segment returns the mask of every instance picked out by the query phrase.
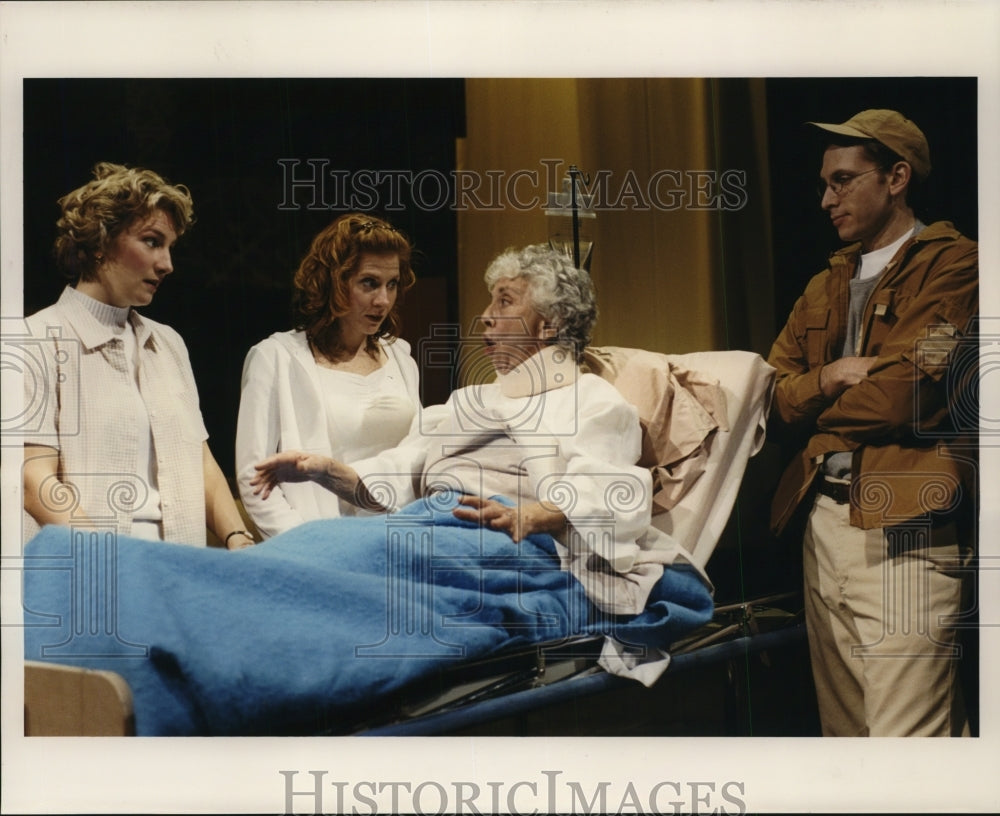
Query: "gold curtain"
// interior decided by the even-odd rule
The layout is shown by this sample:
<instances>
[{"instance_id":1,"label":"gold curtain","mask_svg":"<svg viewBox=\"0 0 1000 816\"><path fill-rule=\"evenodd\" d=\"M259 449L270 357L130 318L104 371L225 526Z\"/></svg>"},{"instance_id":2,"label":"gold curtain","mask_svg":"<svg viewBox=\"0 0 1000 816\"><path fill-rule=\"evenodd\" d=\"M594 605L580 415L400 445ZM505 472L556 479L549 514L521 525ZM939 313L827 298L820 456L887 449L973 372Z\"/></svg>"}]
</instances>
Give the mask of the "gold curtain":
<instances>
[{"instance_id":1,"label":"gold curtain","mask_svg":"<svg viewBox=\"0 0 1000 816\"><path fill-rule=\"evenodd\" d=\"M770 242L764 83L760 80L618 78L614 79L467 79L466 84L466 137L457 145L457 165L467 194L459 197L459 306L462 325L468 329L488 300L482 275L489 260L505 247L546 241L545 196L573 164L590 176L590 189L599 195L592 270L600 311L594 344L636 347L671 353L742 347L765 355L773 338L773 281Z\"/></svg>"}]
</instances>

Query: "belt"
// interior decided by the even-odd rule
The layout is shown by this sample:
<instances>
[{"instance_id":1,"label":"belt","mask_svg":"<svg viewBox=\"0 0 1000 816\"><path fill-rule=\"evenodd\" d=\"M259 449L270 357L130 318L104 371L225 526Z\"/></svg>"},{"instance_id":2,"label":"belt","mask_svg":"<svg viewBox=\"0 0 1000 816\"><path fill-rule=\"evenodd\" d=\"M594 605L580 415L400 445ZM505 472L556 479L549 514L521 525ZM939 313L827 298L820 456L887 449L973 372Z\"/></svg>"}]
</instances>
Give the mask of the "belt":
<instances>
[{"instance_id":1,"label":"belt","mask_svg":"<svg viewBox=\"0 0 1000 816\"><path fill-rule=\"evenodd\" d=\"M830 497L838 504L849 504L850 483L834 482L822 477L817 480L817 489L820 494Z\"/></svg>"}]
</instances>

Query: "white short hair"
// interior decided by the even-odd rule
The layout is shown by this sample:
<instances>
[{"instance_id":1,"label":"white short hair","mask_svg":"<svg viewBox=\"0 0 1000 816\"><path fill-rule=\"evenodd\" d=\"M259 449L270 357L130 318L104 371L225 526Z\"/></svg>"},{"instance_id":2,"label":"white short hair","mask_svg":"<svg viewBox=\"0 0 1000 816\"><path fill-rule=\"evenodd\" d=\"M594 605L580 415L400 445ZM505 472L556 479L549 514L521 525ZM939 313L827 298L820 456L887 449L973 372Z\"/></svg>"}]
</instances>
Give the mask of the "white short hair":
<instances>
[{"instance_id":1,"label":"white short hair","mask_svg":"<svg viewBox=\"0 0 1000 816\"><path fill-rule=\"evenodd\" d=\"M552 326L556 333L554 342L572 352L578 363L582 358L583 350L590 343L592 330L597 318L596 297L589 273L574 266L567 256L545 244L536 244L519 249L509 248L496 257L488 266L484 277L488 288L491 292L500 278L526 279L533 308Z\"/></svg>"}]
</instances>

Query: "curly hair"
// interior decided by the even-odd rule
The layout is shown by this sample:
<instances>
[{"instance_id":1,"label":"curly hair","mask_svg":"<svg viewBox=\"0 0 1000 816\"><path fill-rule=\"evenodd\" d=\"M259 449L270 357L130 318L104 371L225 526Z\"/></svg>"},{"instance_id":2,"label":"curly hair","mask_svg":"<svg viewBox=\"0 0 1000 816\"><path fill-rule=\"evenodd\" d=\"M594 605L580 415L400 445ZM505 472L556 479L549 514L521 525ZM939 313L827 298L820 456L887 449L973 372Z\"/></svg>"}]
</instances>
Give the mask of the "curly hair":
<instances>
[{"instance_id":1,"label":"curly hair","mask_svg":"<svg viewBox=\"0 0 1000 816\"><path fill-rule=\"evenodd\" d=\"M172 220L175 231L179 237L194 223L193 204L190 192L184 185L172 185L154 171L101 161L93 169L94 179L59 199L61 216L57 222L57 237L53 248L57 265L66 277L74 282L93 280L101 257L107 252L117 237L136 222L148 218L157 209L163 210Z\"/></svg>"},{"instance_id":2,"label":"curly hair","mask_svg":"<svg viewBox=\"0 0 1000 816\"><path fill-rule=\"evenodd\" d=\"M591 335L598 313L594 288L589 274L584 270L576 268L567 256L545 244L535 244L521 249L509 248L496 257L489 265L484 276L488 288L491 292L500 278L525 278L533 307L556 331L554 343L570 351L578 362L582 361L584 349L590 343Z\"/></svg>"},{"instance_id":3,"label":"curly hair","mask_svg":"<svg viewBox=\"0 0 1000 816\"><path fill-rule=\"evenodd\" d=\"M359 213L348 213L339 217L314 237L308 252L301 262L294 276L292 304L294 327L305 332L309 340L326 356L335 357L342 348L339 318L348 313L350 301L350 280L358 268L363 254L396 254L399 259L399 278L398 295L393 307L375 334L368 336L365 350L373 356L378 356L378 339L384 337L391 342L399 333L401 325L399 309L403 293L414 285L415 279L411 266L412 247L407 238L389 223L376 217Z\"/></svg>"}]
</instances>

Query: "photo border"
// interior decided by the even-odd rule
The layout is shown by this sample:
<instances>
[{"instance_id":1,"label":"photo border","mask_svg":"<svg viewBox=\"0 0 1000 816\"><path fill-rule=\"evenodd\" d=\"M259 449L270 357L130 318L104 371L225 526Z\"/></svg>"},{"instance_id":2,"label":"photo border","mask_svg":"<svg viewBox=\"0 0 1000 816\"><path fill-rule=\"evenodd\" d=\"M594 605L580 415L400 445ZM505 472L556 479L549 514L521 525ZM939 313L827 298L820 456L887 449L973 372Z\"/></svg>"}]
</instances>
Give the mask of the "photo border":
<instances>
[{"instance_id":1,"label":"photo border","mask_svg":"<svg viewBox=\"0 0 1000 816\"><path fill-rule=\"evenodd\" d=\"M724 0L713 2L455 2L392 2L0 3L2 130L0 134L0 308L4 317L18 316L22 276L21 80L26 77L95 76L468 76L978 76L979 80L980 224L1000 223L1000 179L994 145L999 130L998 8L988 2L889 1L842 4ZM330 779L424 781L541 781L544 768L591 789L596 780L611 780L615 790L647 791L662 781L744 783L743 800L748 811L933 812L995 810L999 722L997 700L986 690L1000 687L995 656L1000 653L1000 570L982 572L981 737L971 740L842 740L750 738L629 738L561 739L411 738L155 739L23 738L20 630L9 623L20 615L19 571L2 570L3 740L3 812L281 812L284 800L283 770L326 770ZM19 544L18 456L3 451L3 555ZM979 230L982 269L1000 269L996 230ZM983 279L982 314L1000 324L996 273ZM996 450L983 447L982 484L999 484ZM983 501L983 538L1000 527L996 502ZM983 558L997 558L997 541L983 541ZM998 390L991 380L982 396L992 404Z\"/></svg>"}]
</instances>

